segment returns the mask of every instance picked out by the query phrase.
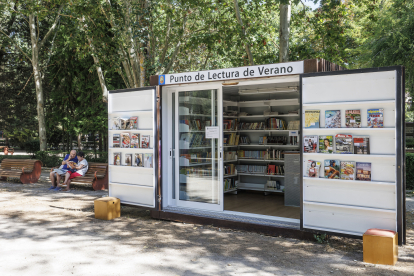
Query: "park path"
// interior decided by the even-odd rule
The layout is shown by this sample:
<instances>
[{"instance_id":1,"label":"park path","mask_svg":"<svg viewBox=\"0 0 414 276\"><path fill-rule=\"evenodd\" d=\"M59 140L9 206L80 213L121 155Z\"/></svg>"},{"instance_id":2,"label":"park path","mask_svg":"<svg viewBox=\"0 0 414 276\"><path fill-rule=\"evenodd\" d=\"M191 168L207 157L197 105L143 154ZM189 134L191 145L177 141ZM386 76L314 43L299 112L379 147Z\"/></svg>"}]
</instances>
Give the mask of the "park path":
<instances>
[{"instance_id":1,"label":"park path","mask_svg":"<svg viewBox=\"0 0 414 276\"><path fill-rule=\"evenodd\" d=\"M12 182L0 182L0 275L126 275L414 275L414 198L408 198L408 245L400 247L400 258L396 266L387 266L366 264L362 262L362 241L332 237L328 244L318 244L314 242L266 236L255 233L198 225L156 220L151 219L147 210L129 207L122 207L122 217L111 221L95 220L93 210L93 199L108 195L106 191L93 191L88 187L76 186L70 193L50 192L46 189L50 186L45 172L40 183L32 185L24 185Z\"/></svg>"}]
</instances>

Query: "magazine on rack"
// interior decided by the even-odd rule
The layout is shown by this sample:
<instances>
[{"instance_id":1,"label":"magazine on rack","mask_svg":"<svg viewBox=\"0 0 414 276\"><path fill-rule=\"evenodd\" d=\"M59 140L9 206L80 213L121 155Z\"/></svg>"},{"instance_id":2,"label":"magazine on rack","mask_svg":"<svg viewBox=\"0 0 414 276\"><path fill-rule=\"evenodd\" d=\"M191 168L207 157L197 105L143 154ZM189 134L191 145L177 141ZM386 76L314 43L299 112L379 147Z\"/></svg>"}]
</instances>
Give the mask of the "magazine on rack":
<instances>
[{"instance_id":1,"label":"magazine on rack","mask_svg":"<svg viewBox=\"0 0 414 276\"><path fill-rule=\"evenodd\" d=\"M124 148L130 148L130 137L129 133L121 133L121 140L122 138L121 147Z\"/></svg>"},{"instance_id":2,"label":"magazine on rack","mask_svg":"<svg viewBox=\"0 0 414 276\"><path fill-rule=\"evenodd\" d=\"M114 152L113 155L113 165L119 165L117 166L121 165L121 152Z\"/></svg>"},{"instance_id":3,"label":"magazine on rack","mask_svg":"<svg viewBox=\"0 0 414 276\"><path fill-rule=\"evenodd\" d=\"M308 160L307 163L307 167L305 175L307 177L313 177L318 178L319 176L319 172L321 164L320 162L311 160Z\"/></svg>"},{"instance_id":4,"label":"magazine on rack","mask_svg":"<svg viewBox=\"0 0 414 276\"><path fill-rule=\"evenodd\" d=\"M129 129L129 126L130 122L129 118L120 118L120 128L121 130L125 130Z\"/></svg>"},{"instance_id":5,"label":"magazine on rack","mask_svg":"<svg viewBox=\"0 0 414 276\"><path fill-rule=\"evenodd\" d=\"M325 128L341 128L341 111L339 110L326 110L325 113Z\"/></svg>"},{"instance_id":6,"label":"magazine on rack","mask_svg":"<svg viewBox=\"0 0 414 276\"><path fill-rule=\"evenodd\" d=\"M324 176L325 178L334 179L339 179L340 177L340 170L341 162L338 160L324 160Z\"/></svg>"},{"instance_id":7,"label":"magazine on rack","mask_svg":"<svg viewBox=\"0 0 414 276\"><path fill-rule=\"evenodd\" d=\"M134 117L130 117L129 120L129 129L133 129L137 130L138 128L138 117L136 116L132 116Z\"/></svg>"},{"instance_id":8,"label":"magazine on rack","mask_svg":"<svg viewBox=\"0 0 414 276\"><path fill-rule=\"evenodd\" d=\"M148 168L152 168L153 166L153 154L151 154L145 153L144 156L144 167Z\"/></svg>"},{"instance_id":9,"label":"magazine on rack","mask_svg":"<svg viewBox=\"0 0 414 276\"><path fill-rule=\"evenodd\" d=\"M369 136L354 136L353 140L354 150L354 154L370 154L370 147Z\"/></svg>"},{"instance_id":10,"label":"magazine on rack","mask_svg":"<svg viewBox=\"0 0 414 276\"><path fill-rule=\"evenodd\" d=\"M352 135L338 134L335 137L335 149L336 153L343 154L353 154L354 150L353 148L353 144Z\"/></svg>"},{"instance_id":11,"label":"magazine on rack","mask_svg":"<svg viewBox=\"0 0 414 276\"><path fill-rule=\"evenodd\" d=\"M140 167L144 167L143 158L143 154L141 153L136 153L134 156L134 166Z\"/></svg>"},{"instance_id":12,"label":"magazine on rack","mask_svg":"<svg viewBox=\"0 0 414 276\"><path fill-rule=\"evenodd\" d=\"M355 162L353 161L342 161L341 164L341 179L346 180L355 180L355 171L356 173L355 166Z\"/></svg>"},{"instance_id":13,"label":"magazine on rack","mask_svg":"<svg viewBox=\"0 0 414 276\"><path fill-rule=\"evenodd\" d=\"M318 135L314 135L312 136L304 136L304 152L307 153L317 153L318 151Z\"/></svg>"},{"instance_id":14,"label":"magazine on rack","mask_svg":"<svg viewBox=\"0 0 414 276\"><path fill-rule=\"evenodd\" d=\"M320 110L306 110L305 113L305 122L304 127L307 128L319 128L319 124Z\"/></svg>"},{"instance_id":15,"label":"magazine on rack","mask_svg":"<svg viewBox=\"0 0 414 276\"><path fill-rule=\"evenodd\" d=\"M131 145L130 143L131 148L139 148L140 146L140 134L138 133L132 133L131 136Z\"/></svg>"},{"instance_id":16,"label":"magazine on rack","mask_svg":"<svg viewBox=\"0 0 414 276\"><path fill-rule=\"evenodd\" d=\"M361 111L359 110L347 110L345 111L346 123L346 127L349 128L361 128Z\"/></svg>"},{"instance_id":17,"label":"magazine on rack","mask_svg":"<svg viewBox=\"0 0 414 276\"><path fill-rule=\"evenodd\" d=\"M121 124L120 119L119 117L115 117L111 119L112 123L112 125L111 129L114 130L120 130L121 128Z\"/></svg>"},{"instance_id":18,"label":"magazine on rack","mask_svg":"<svg viewBox=\"0 0 414 276\"><path fill-rule=\"evenodd\" d=\"M120 146L120 134L113 134L113 146L111 147L115 148L119 148Z\"/></svg>"},{"instance_id":19,"label":"magazine on rack","mask_svg":"<svg viewBox=\"0 0 414 276\"><path fill-rule=\"evenodd\" d=\"M132 154L125 154L125 165L128 166L132 166Z\"/></svg>"},{"instance_id":20,"label":"magazine on rack","mask_svg":"<svg viewBox=\"0 0 414 276\"><path fill-rule=\"evenodd\" d=\"M370 128L383 128L383 122L384 116L383 118L384 109L380 108L382 109L368 109L367 112L367 127Z\"/></svg>"},{"instance_id":21,"label":"magazine on rack","mask_svg":"<svg viewBox=\"0 0 414 276\"><path fill-rule=\"evenodd\" d=\"M371 181L371 163L365 162L356 162L356 180L369 181Z\"/></svg>"},{"instance_id":22,"label":"magazine on rack","mask_svg":"<svg viewBox=\"0 0 414 276\"><path fill-rule=\"evenodd\" d=\"M332 153L333 151L333 136L319 136L319 153Z\"/></svg>"},{"instance_id":23,"label":"magazine on rack","mask_svg":"<svg viewBox=\"0 0 414 276\"><path fill-rule=\"evenodd\" d=\"M141 135L141 148L149 148L150 144L150 135Z\"/></svg>"}]
</instances>

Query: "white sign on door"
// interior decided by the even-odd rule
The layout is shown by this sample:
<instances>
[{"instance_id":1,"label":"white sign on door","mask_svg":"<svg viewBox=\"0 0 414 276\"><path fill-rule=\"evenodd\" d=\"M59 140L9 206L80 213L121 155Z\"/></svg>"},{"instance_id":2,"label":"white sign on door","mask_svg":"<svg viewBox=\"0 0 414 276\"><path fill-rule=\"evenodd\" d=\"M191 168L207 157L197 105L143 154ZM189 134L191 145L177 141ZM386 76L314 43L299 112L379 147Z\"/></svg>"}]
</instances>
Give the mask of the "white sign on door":
<instances>
[{"instance_id":1,"label":"white sign on door","mask_svg":"<svg viewBox=\"0 0 414 276\"><path fill-rule=\"evenodd\" d=\"M205 127L206 139L213 139L217 138L218 140L219 136L219 127L217 126L211 126L209 127Z\"/></svg>"}]
</instances>

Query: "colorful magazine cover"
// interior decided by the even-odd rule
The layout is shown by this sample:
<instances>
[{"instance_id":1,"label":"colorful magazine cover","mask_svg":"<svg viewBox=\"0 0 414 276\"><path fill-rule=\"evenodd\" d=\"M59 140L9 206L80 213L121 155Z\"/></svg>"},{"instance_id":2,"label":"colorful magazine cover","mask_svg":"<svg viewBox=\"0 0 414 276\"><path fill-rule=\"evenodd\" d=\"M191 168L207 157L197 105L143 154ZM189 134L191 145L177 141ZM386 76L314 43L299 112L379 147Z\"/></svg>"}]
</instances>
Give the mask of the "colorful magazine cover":
<instances>
[{"instance_id":1,"label":"colorful magazine cover","mask_svg":"<svg viewBox=\"0 0 414 276\"><path fill-rule=\"evenodd\" d=\"M304 152L307 153L317 153L318 151L318 135L314 135L312 136L304 136Z\"/></svg>"},{"instance_id":2,"label":"colorful magazine cover","mask_svg":"<svg viewBox=\"0 0 414 276\"><path fill-rule=\"evenodd\" d=\"M114 152L113 155L113 164L116 165L121 165L121 152Z\"/></svg>"},{"instance_id":3,"label":"colorful magazine cover","mask_svg":"<svg viewBox=\"0 0 414 276\"><path fill-rule=\"evenodd\" d=\"M111 129L114 130L120 130L121 128L121 122L119 117L115 117L111 119L112 123L112 125Z\"/></svg>"},{"instance_id":4,"label":"colorful magazine cover","mask_svg":"<svg viewBox=\"0 0 414 276\"><path fill-rule=\"evenodd\" d=\"M370 149L369 136L354 136L353 140L354 148L354 154L370 154Z\"/></svg>"},{"instance_id":5,"label":"colorful magazine cover","mask_svg":"<svg viewBox=\"0 0 414 276\"><path fill-rule=\"evenodd\" d=\"M308 160L307 165L307 167L305 175L307 177L313 177L318 178L319 176L319 172L321 164L320 162L312 160Z\"/></svg>"},{"instance_id":6,"label":"colorful magazine cover","mask_svg":"<svg viewBox=\"0 0 414 276\"><path fill-rule=\"evenodd\" d=\"M138 128L138 117L136 116L132 116L134 117L130 117L129 120L129 129L133 129L137 130Z\"/></svg>"},{"instance_id":7,"label":"colorful magazine cover","mask_svg":"<svg viewBox=\"0 0 414 276\"><path fill-rule=\"evenodd\" d=\"M319 136L319 153L333 153L333 136Z\"/></svg>"},{"instance_id":8,"label":"colorful magazine cover","mask_svg":"<svg viewBox=\"0 0 414 276\"><path fill-rule=\"evenodd\" d=\"M325 178L334 179L339 179L340 177L340 170L341 162L338 160L324 160L324 176Z\"/></svg>"},{"instance_id":9,"label":"colorful magazine cover","mask_svg":"<svg viewBox=\"0 0 414 276\"><path fill-rule=\"evenodd\" d=\"M355 162L351 161L342 161L341 164L341 179L346 180L355 180L355 171L356 173L355 166Z\"/></svg>"},{"instance_id":10,"label":"colorful magazine cover","mask_svg":"<svg viewBox=\"0 0 414 276\"><path fill-rule=\"evenodd\" d=\"M141 153L136 153L134 156L134 166L140 167L144 167L143 156L143 154Z\"/></svg>"},{"instance_id":11,"label":"colorful magazine cover","mask_svg":"<svg viewBox=\"0 0 414 276\"><path fill-rule=\"evenodd\" d=\"M141 148L149 148L150 144L150 135L141 135Z\"/></svg>"},{"instance_id":12,"label":"colorful magazine cover","mask_svg":"<svg viewBox=\"0 0 414 276\"><path fill-rule=\"evenodd\" d=\"M131 148L139 148L140 146L140 134L138 133L132 133L131 136Z\"/></svg>"},{"instance_id":13,"label":"colorful magazine cover","mask_svg":"<svg viewBox=\"0 0 414 276\"><path fill-rule=\"evenodd\" d=\"M365 162L356 162L356 180L367 181L371 181L371 163Z\"/></svg>"},{"instance_id":14,"label":"colorful magazine cover","mask_svg":"<svg viewBox=\"0 0 414 276\"><path fill-rule=\"evenodd\" d=\"M306 110L305 113L305 122L304 127L307 128L319 128L320 116L320 110Z\"/></svg>"},{"instance_id":15,"label":"colorful magazine cover","mask_svg":"<svg viewBox=\"0 0 414 276\"><path fill-rule=\"evenodd\" d=\"M325 113L325 128L341 128L341 111L339 110L326 110Z\"/></svg>"},{"instance_id":16,"label":"colorful magazine cover","mask_svg":"<svg viewBox=\"0 0 414 276\"><path fill-rule=\"evenodd\" d=\"M144 167L148 168L152 168L153 166L153 154L146 154L148 153L144 154Z\"/></svg>"},{"instance_id":17,"label":"colorful magazine cover","mask_svg":"<svg viewBox=\"0 0 414 276\"><path fill-rule=\"evenodd\" d=\"M383 128L383 117L384 109L380 108L382 109L368 109L367 112L367 127L370 128Z\"/></svg>"},{"instance_id":18,"label":"colorful magazine cover","mask_svg":"<svg viewBox=\"0 0 414 276\"><path fill-rule=\"evenodd\" d=\"M335 149L336 153L343 154L353 154L354 149L353 148L353 142L352 135L338 134L335 137Z\"/></svg>"},{"instance_id":19,"label":"colorful magazine cover","mask_svg":"<svg viewBox=\"0 0 414 276\"><path fill-rule=\"evenodd\" d=\"M359 110L346 110L345 113L346 123L346 127L349 128L361 128L361 111Z\"/></svg>"},{"instance_id":20,"label":"colorful magazine cover","mask_svg":"<svg viewBox=\"0 0 414 276\"><path fill-rule=\"evenodd\" d=\"M115 148L119 148L120 146L120 134L113 134L113 146L111 147Z\"/></svg>"},{"instance_id":21,"label":"colorful magazine cover","mask_svg":"<svg viewBox=\"0 0 414 276\"><path fill-rule=\"evenodd\" d=\"M132 166L132 154L125 154L125 165L128 166Z\"/></svg>"},{"instance_id":22,"label":"colorful magazine cover","mask_svg":"<svg viewBox=\"0 0 414 276\"><path fill-rule=\"evenodd\" d=\"M124 148L130 148L130 137L129 133L121 133L121 140L122 138L121 147Z\"/></svg>"}]
</instances>

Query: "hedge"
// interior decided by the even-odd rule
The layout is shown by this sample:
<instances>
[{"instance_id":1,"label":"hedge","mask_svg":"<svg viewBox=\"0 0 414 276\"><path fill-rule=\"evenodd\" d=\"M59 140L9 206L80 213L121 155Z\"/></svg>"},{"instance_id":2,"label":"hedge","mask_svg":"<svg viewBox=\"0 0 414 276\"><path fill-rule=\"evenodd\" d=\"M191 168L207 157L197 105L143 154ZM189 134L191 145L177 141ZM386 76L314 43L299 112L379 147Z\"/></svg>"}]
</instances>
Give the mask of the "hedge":
<instances>
[{"instance_id":1,"label":"hedge","mask_svg":"<svg viewBox=\"0 0 414 276\"><path fill-rule=\"evenodd\" d=\"M406 153L406 189L409 190L414 190L414 153Z\"/></svg>"}]
</instances>

